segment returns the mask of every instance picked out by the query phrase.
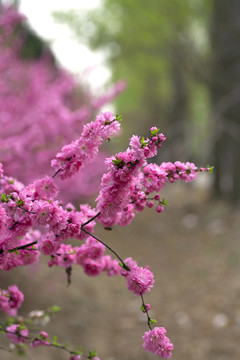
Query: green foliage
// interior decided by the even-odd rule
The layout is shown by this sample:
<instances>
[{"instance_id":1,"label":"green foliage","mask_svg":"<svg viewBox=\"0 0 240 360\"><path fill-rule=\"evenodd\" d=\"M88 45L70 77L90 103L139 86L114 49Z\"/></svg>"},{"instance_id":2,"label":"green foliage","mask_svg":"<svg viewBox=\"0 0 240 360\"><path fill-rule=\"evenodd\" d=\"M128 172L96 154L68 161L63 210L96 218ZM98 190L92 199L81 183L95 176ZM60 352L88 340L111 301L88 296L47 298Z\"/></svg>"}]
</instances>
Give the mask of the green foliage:
<instances>
[{"instance_id":1,"label":"green foliage","mask_svg":"<svg viewBox=\"0 0 240 360\"><path fill-rule=\"evenodd\" d=\"M46 47L46 45L42 39L32 31L23 28L23 30L26 34L24 43L23 44L21 51L21 55L23 59L27 60L32 59L38 59L42 56L43 52Z\"/></svg>"},{"instance_id":2,"label":"green foliage","mask_svg":"<svg viewBox=\"0 0 240 360\"><path fill-rule=\"evenodd\" d=\"M124 162L123 161L122 159L119 159L116 155L115 159L112 160L113 164L114 164L119 168L121 168L122 167Z\"/></svg>"},{"instance_id":3,"label":"green foliage","mask_svg":"<svg viewBox=\"0 0 240 360\"><path fill-rule=\"evenodd\" d=\"M8 202L8 198L6 194L7 193L2 193L1 196L1 201L4 202Z\"/></svg>"},{"instance_id":4,"label":"green foliage","mask_svg":"<svg viewBox=\"0 0 240 360\"><path fill-rule=\"evenodd\" d=\"M168 206L168 201L166 199L162 198L161 200L161 204L165 206Z\"/></svg>"},{"instance_id":5,"label":"green foliage","mask_svg":"<svg viewBox=\"0 0 240 360\"><path fill-rule=\"evenodd\" d=\"M89 358L91 359L99 355L97 353L94 349L94 351L90 352L92 351L89 351Z\"/></svg>"},{"instance_id":6,"label":"green foliage","mask_svg":"<svg viewBox=\"0 0 240 360\"><path fill-rule=\"evenodd\" d=\"M151 317L150 322L152 326L156 324L157 322L157 320L152 318Z\"/></svg>"},{"instance_id":7,"label":"green foliage","mask_svg":"<svg viewBox=\"0 0 240 360\"><path fill-rule=\"evenodd\" d=\"M155 129L151 131L151 135L154 136L159 132L159 129Z\"/></svg>"},{"instance_id":8,"label":"green foliage","mask_svg":"<svg viewBox=\"0 0 240 360\"><path fill-rule=\"evenodd\" d=\"M122 116L117 114L116 115L116 120L120 123L122 123Z\"/></svg>"},{"instance_id":9,"label":"green foliage","mask_svg":"<svg viewBox=\"0 0 240 360\"><path fill-rule=\"evenodd\" d=\"M49 314L52 315L60 311L62 309L58 306L54 305L49 309Z\"/></svg>"},{"instance_id":10,"label":"green foliage","mask_svg":"<svg viewBox=\"0 0 240 360\"><path fill-rule=\"evenodd\" d=\"M199 134L192 127L185 124L197 113L201 124L206 117L206 112L196 111L202 93L198 91L198 87L206 87L206 80L208 76L208 61L209 45L207 29L209 17L211 13L211 0L163 0L159 1L153 0L146 1L142 0L102 0L101 6L88 12L82 12L55 13L55 18L59 21L69 24L78 39L96 50L100 49L106 52L108 64L112 71L112 80L126 79L128 84L127 90L117 99L116 104L117 109L124 109L124 115L132 120L123 126L128 127L127 138L134 128L139 127L146 135L150 122L161 126L161 131L164 132L170 127L169 139L174 138L177 126L180 130L178 136L186 131L189 139L186 143L193 151ZM205 102L208 106L208 98L202 98ZM205 125L202 131L206 131Z\"/></svg>"},{"instance_id":11,"label":"green foliage","mask_svg":"<svg viewBox=\"0 0 240 360\"><path fill-rule=\"evenodd\" d=\"M212 173L214 169L214 166L211 167L207 166L209 173Z\"/></svg>"}]
</instances>

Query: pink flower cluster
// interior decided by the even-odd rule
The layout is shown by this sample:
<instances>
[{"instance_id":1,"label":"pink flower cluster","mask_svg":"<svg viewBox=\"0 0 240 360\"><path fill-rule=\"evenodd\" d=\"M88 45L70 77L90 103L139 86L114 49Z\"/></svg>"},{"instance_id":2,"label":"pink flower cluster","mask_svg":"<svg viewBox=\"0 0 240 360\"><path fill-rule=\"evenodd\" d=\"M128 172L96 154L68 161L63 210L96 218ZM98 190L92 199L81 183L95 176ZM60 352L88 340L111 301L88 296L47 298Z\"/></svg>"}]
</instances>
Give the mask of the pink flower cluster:
<instances>
[{"instance_id":1,"label":"pink flower cluster","mask_svg":"<svg viewBox=\"0 0 240 360\"><path fill-rule=\"evenodd\" d=\"M62 149L60 153L57 154L55 159L51 163L52 167L54 167L56 171L60 171L60 177L64 179L72 176L87 164L91 160L95 157L98 152L99 147L104 139L108 139L117 132L120 128L120 124L117 120L115 116L110 112L104 112L97 116L95 122L91 122L83 127L83 130L80 138L74 141L69 145L65 145Z\"/></svg>"},{"instance_id":2,"label":"pink flower cluster","mask_svg":"<svg viewBox=\"0 0 240 360\"><path fill-rule=\"evenodd\" d=\"M30 347L34 348L40 346L50 346L50 342L46 339L48 339L48 333L44 331L41 331L40 334L40 336L36 338L30 343Z\"/></svg>"},{"instance_id":3,"label":"pink flower cluster","mask_svg":"<svg viewBox=\"0 0 240 360\"><path fill-rule=\"evenodd\" d=\"M117 260L112 260L110 255L104 255L105 250L105 246L95 240L89 237L84 244L79 247L72 247L69 245L62 244L58 250L55 256L52 256L48 263L49 267L56 266L62 266L68 268L75 264L79 265L83 267L85 273L89 276L99 276L102 272L106 271L108 276L121 275L121 269L119 265Z\"/></svg>"},{"instance_id":4,"label":"pink flower cluster","mask_svg":"<svg viewBox=\"0 0 240 360\"><path fill-rule=\"evenodd\" d=\"M176 161L175 163L168 162L164 162L160 165L154 164L150 164L143 168L143 172L144 178L143 178L145 190L149 193L155 192L160 192L164 187L168 181L172 183L176 180L180 179L185 182L192 182L196 178L198 171L197 167L193 163Z\"/></svg>"},{"instance_id":5,"label":"pink flower cluster","mask_svg":"<svg viewBox=\"0 0 240 360\"><path fill-rule=\"evenodd\" d=\"M105 250L105 246L90 237L86 232L82 230L82 226L97 213L88 204L80 205L80 211L76 211L75 207L70 203L65 210L54 198L59 193L53 178L47 177L38 180L26 187L21 187L20 191L11 184L13 192L9 193L8 185L8 178L3 176L2 179L2 189L5 191L2 195L2 203L0 206L0 232L1 236L0 245L0 268L6 270L10 270L11 268L30 264L38 261L39 251L43 254L52 256L48 266L57 265L67 269L74 264L81 265L85 273L91 276L95 276L105 271L111 276L120 274L120 269L117 260L112 260L109 255L104 255ZM82 246L72 248L71 245L62 243L65 241L74 238L82 241L87 240ZM83 227L87 232L93 233L95 225L95 221L91 221ZM21 251L13 251L17 248L21 248ZM39 230L32 230L32 226L38 229Z\"/></svg>"},{"instance_id":6,"label":"pink flower cluster","mask_svg":"<svg viewBox=\"0 0 240 360\"><path fill-rule=\"evenodd\" d=\"M18 310L21 306L23 301L24 301L24 296L22 292L20 291L16 285L8 286L8 290L4 290L0 289L0 310L6 313L11 316L16 316Z\"/></svg>"},{"instance_id":7,"label":"pink flower cluster","mask_svg":"<svg viewBox=\"0 0 240 360\"><path fill-rule=\"evenodd\" d=\"M144 267L139 267L136 262L132 258L128 258L124 260L124 262L128 267L131 271L123 270L122 271L122 275L126 278L127 284L127 288L136 295L138 296L143 295L148 291L150 291L153 286L154 282L154 276L152 272L150 270L149 266Z\"/></svg>"},{"instance_id":8,"label":"pink flower cluster","mask_svg":"<svg viewBox=\"0 0 240 360\"><path fill-rule=\"evenodd\" d=\"M114 157L109 158L105 161L108 167L108 172L103 175L101 183L101 189L97 199L97 210L102 213L98 220L106 227L111 227L116 224L123 226L129 225L136 213L140 212L147 206L150 208L154 206L153 200L157 202L156 207L156 211L160 213L164 210L164 203L160 198L159 193L152 198L148 196L154 192L159 192L163 189L167 182L173 182L178 179L187 182L193 181L199 171L209 171L204 168L198 169L193 163L176 161L175 163L167 162L160 165L154 164L147 164L146 160L151 157L157 154L157 149L161 148L162 142L166 139L162 133L158 134L159 130L153 126L150 130L151 138L144 139L134 135L130 140L130 147L124 152L119 153Z\"/></svg>"},{"instance_id":9,"label":"pink flower cluster","mask_svg":"<svg viewBox=\"0 0 240 360\"><path fill-rule=\"evenodd\" d=\"M128 225L133 217L133 209L138 211L138 207L142 210L144 206L141 205L142 201L145 202L145 197L142 192L141 179L142 175L141 168L147 165L146 159L151 157L157 154L157 149L161 147L165 138L163 134L157 134L158 130L155 128L151 128L152 139L140 139L140 137L134 135L130 140L130 146L124 153L119 153L114 157L108 158L106 162L108 166L108 172L102 176L101 190L96 200L97 202L97 210L102 213L99 218L100 222L106 227L111 227L116 224L124 225ZM136 198L132 202L132 196ZM128 206L133 202L134 206Z\"/></svg>"},{"instance_id":10,"label":"pink flower cluster","mask_svg":"<svg viewBox=\"0 0 240 360\"><path fill-rule=\"evenodd\" d=\"M25 343L27 339L28 333L28 329L18 324L12 324L6 328L6 335L10 340L12 343L16 344Z\"/></svg>"},{"instance_id":11,"label":"pink flower cluster","mask_svg":"<svg viewBox=\"0 0 240 360\"><path fill-rule=\"evenodd\" d=\"M155 327L154 329L144 333L143 340L143 346L146 350L159 356L165 359L169 359L172 355L173 345L165 334L167 333L166 329L163 327Z\"/></svg>"}]
</instances>

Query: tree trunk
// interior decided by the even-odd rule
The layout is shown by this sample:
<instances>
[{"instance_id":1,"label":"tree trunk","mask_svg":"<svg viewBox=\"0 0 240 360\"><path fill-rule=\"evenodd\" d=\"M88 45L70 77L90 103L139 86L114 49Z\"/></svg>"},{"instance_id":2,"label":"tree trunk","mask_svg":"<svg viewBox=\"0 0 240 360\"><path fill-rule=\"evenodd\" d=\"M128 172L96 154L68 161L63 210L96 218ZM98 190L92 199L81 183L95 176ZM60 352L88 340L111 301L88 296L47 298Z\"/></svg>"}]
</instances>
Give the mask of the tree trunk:
<instances>
[{"instance_id":1,"label":"tree trunk","mask_svg":"<svg viewBox=\"0 0 240 360\"><path fill-rule=\"evenodd\" d=\"M213 10L211 34L212 54L211 98L212 102L215 140L214 141L214 150L213 154L214 158L215 174L215 180L214 187L216 195L227 197L233 201L240 201L240 48L239 44L240 36L240 23L239 19L240 9L240 0L213 0Z\"/></svg>"}]
</instances>

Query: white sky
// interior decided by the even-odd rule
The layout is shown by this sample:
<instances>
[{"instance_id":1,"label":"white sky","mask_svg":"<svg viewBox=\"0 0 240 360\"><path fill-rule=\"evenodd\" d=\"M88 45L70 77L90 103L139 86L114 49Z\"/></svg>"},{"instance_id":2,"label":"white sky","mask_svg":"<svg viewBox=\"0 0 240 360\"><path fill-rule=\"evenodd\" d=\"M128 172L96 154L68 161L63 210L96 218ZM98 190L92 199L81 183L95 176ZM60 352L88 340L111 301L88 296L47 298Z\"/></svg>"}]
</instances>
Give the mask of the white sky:
<instances>
[{"instance_id":1,"label":"white sky","mask_svg":"<svg viewBox=\"0 0 240 360\"><path fill-rule=\"evenodd\" d=\"M29 0L20 0L20 11L26 15L32 27L38 34L47 40L50 41L51 47L59 62L63 67L68 69L72 72L85 77L83 78L94 88L98 88L106 82L110 74L109 70L103 65L104 60L104 56L101 52L94 53L87 49L86 46L82 45L75 41L67 25L58 24L54 22L51 13L54 11L76 9L84 9L99 6L100 0L43 0L39 1ZM5 3L11 3L11 0L5 0Z\"/></svg>"}]
</instances>

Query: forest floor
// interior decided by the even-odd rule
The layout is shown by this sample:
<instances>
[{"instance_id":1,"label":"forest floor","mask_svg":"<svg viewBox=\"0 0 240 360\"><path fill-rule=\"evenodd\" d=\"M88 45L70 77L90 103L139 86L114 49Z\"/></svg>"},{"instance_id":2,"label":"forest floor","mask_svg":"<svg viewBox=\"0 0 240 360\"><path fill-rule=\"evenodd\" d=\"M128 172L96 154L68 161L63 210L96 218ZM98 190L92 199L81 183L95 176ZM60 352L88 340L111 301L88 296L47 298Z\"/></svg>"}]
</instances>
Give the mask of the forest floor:
<instances>
[{"instance_id":1,"label":"forest floor","mask_svg":"<svg viewBox=\"0 0 240 360\"><path fill-rule=\"evenodd\" d=\"M236 360L240 358L240 209L232 208L223 201L213 201L209 190L189 184L170 184L164 192L164 196L170 204L162 214L158 214L152 209L148 209L136 217L131 226L124 228L117 227L107 232L98 227L95 232L124 258L131 256L142 266L149 264L155 276L155 285L152 291L145 295L145 300L152 305L151 316L157 320L157 325L166 327L170 338L174 345L173 360ZM157 356L145 352L142 346L142 335L147 330L146 317L140 312L141 300L127 290L124 277L109 278L104 274L96 278L90 278L84 275L80 267L74 267L71 286L67 287L65 274L62 268L48 268L44 258L42 263L30 268L15 269L8 274L2 272L0 279L2 288L15 283L24 291L25 301L20 313L26 314L33 309L42 309L54 304L59 305L62 309L44 329L52 336L56 334L61 342L69 340L72 346L81 345L85 351L97 349L101 360L155 360ZM37 348L29 351L28 360L68 360L68 354L63 351ZM17 355L0 349L0 360L17 360ZM1 347L7 347L4 338L1 334Z\"/></svg>"}]
</instances>

